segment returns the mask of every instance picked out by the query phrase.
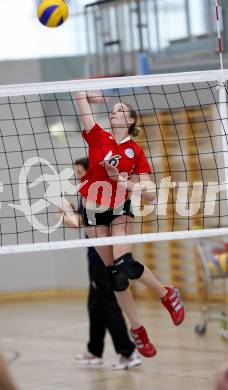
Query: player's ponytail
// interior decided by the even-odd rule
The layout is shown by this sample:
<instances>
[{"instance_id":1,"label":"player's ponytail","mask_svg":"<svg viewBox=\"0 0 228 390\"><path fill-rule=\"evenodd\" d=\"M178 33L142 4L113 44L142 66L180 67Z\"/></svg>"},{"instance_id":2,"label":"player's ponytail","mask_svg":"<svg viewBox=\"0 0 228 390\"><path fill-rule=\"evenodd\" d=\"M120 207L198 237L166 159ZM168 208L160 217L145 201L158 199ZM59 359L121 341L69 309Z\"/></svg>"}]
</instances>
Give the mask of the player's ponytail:
<instances>
[{"instance_id":1,"label":"player's ponytail","mask_svg":"<svg viewBox=\"0 0 228 390\"><path fill-rule=\"evenodd\" d=\"M140 134L141 130L140 127L138 127L136 126L138 118L138 116L136 112L131 105L124 103L127 108L128 108L130 117L134 119L134 123L130 125L129 129L128 130L128 134L132 136L132 137L136 137Z\"/></svg>"},{"instance_id":2,"label":"player's ponytail","mask_svg":"<svg viewBox=\"0 0 228 390\"><path fill-rule=\"evenodd\" d=\"M130 136L135 137L139 136L140 132L141 132L141 128L139 127L134 126L136 125L131 125L128 131L129 135L132 135Z\"/></svg>"}]
</instances>

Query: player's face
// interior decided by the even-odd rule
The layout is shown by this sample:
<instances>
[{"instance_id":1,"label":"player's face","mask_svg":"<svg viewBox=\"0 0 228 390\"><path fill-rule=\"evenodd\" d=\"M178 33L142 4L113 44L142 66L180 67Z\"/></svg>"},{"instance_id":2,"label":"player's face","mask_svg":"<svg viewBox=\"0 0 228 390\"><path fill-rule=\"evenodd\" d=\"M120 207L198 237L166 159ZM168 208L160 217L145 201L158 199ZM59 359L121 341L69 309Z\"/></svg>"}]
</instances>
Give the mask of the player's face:
<instances>
[{"instance_id":1,"label":"player's face","mask_svg":"<svg viewBox=\"0 0 228 390\"><path fill-rule=\"evenodd\" d=\"M134 123L134 119L132 118L131 118L128 107L125 104L121 103L117 103L113 108L111 113L110 116L112 127L121 127L125 128L130 126L130 125Z\"/></svg>"},{"instance_id":2,"label":"player's face","mask_svg":"<svg viewBox=\"0 0 228 390\"><path fill-rule=\"evenodd\" d=\"M74 170L76 179L80 180L84 175L85 175L86 171L82 165L78 164L76 165L74 165Z\"/></svg>"}]
</instances>

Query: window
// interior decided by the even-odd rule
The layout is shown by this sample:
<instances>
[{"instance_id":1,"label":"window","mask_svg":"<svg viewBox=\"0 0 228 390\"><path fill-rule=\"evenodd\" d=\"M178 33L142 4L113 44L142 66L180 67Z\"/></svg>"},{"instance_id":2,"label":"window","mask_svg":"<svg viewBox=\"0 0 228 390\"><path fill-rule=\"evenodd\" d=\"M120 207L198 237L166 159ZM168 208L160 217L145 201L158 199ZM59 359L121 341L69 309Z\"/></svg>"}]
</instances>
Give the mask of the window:
<instances>
[{"instance_id":1,"label":"window","mask_svg":"<svg viewBox=\"0 0 228 390\"><path fill-rule=\"evenodd\" d=\"M1 18L0 29L0 36L6 38L1 40L0 60L23 59L62 56L78 55L86 53L86 44L84 20L82 13L85 4L91 2L87 0L68 0L71 15L65 24L58 28L52 29L44 27L38 21L36 15L36 10L39 0L23 0L22 2L18 0L0 0L1 12L2 15L7 15L7 17Z\"/></svg>"},{"instance_id":2,"label":"window","mask_svg":"<svg viewBox=\"0 0 228 390\"><path fill-rule=\"evenodd\" d=\"M164 48L168 46L171 41L198 35L206 33L206 21L205 4L205 0L188 0L188 11L187 8L187 4L186 0L157 0L158 6L159 31L160 41L160 46Z\"/></svg>"},{"instance_id":3,"label":"window","mask_svg":"<svg viewBox=\"0 0 228 390\"><path fill-rule=\"evenodd\" d=\"M6 38L1 40L0 60L6 60L65 56L86 55L87 51L87 45L85 19L83 14L84 6L94 1L92 0L67 0L70 10L70 17L61 27L52 29L42 26L37 19L36 10L39 0L0 0L1 10L1 14L7 16L1 18L0 29L0 36ZM164 49L169 47L171 41L182 39L207 33L210 28L208 8L204 4L208 4L208 0L142 0L142 22L148 25L148 30L143 29L144 48L148 48L152 50L156 53L159 49ZM124 1L115 3L122 7L121 9L122 15L120 15L121 27L119 32L121 36L124 36L124 46L126 50L131 50L132 46L136 51L139 47L139 41L138 20L135 11L135 1ZM91 43L94 41L95 33L92 21L90 24ZM129 32L130 24L130 13L132 17L132 33ZM111 30L113 35L116 28L112 23ZM93 42L92 46L92 52L95 47ZM111 19L113 24L114 18L112 15ZM212 3L213 13L214 16L214 7ZM130 6L131 11L127 11Z\"/></svg>"}]
</instances>

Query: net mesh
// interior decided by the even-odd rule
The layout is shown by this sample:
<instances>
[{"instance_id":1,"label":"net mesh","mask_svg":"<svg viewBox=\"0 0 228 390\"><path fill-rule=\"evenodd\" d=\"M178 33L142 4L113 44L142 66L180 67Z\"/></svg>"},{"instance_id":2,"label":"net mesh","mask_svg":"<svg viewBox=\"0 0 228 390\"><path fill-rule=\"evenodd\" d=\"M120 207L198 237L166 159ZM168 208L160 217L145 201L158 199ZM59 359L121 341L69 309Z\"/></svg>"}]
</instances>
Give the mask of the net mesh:
<instances>
[{"instance_id":1,"label":"net mesh","mask_svg":"<svg viewBox=\"0 0 228 390\"><path fill-rule=\"evenodd\" d=\"M165 239L164 232L184 232L198 229L203 230L227 227L228 207L227 171L228 167L227 94L226 83L219 80L216 73L210 73L209 82L199 78L194 82L194 74L189 80L187 75L178 82L175 76L168 81L151 79L139 78L124 79L97 81L96 89L103 85L102 93L106 103L92 106L94 116L104 129L111 131L109 115L115 103L122 102L130 104L138 114L141 133L135 140L144 151L152 170L151 178L156 190L156 202L152 205L142 203L134 220L134 237L128 239L134 243L137 233L137 240L143 242L152 240L151 232L154 240ZM74 204L76 208L79 203L79 195L75 189L77 184L72 167L75 160L87 156L88 150L82 135L81 118L75 98L75 91L88 88L89 82L69 83L61 86L57 83L49 85L45 85L45 93L35 93L36 85L21 88L17 87L0 91L0 174L1 210L0 241L2 247L21 246L18 244L31 244L48 243L50 247L58 242L73 240L73 246L85 246L84 227L69 228L59 223L56 213L56 209L64 199ZM110 239L97 238L106 244L111 243ZM144 212L149 205L151 212Z\"/></svg>"}]
</instances>

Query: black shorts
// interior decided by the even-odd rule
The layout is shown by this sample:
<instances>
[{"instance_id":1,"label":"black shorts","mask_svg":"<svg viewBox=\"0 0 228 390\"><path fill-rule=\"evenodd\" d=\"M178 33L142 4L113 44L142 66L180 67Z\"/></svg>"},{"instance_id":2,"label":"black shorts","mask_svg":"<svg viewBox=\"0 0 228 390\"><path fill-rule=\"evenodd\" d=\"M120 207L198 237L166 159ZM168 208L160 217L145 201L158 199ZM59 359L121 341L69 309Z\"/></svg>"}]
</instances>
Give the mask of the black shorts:
<instances>
[{"instance_id":1,"label":"black shorts","mask_svg":"<svg viewBox=\"0 0 228 390\"><path fill-rule=\"evenodd\" d=\"M128 216L134 218L134 216L131 210L131 203L130 199L129 199L125 201L124 205L121 205L119 208L115 209L109 209L106 211L99 213L94 213L94 212L83 207L83 211L82 214L85 227L86 226L97 226L101 225L110 226L114 219L115 219L120 216Z\"/></svg>"}]
</instances>

